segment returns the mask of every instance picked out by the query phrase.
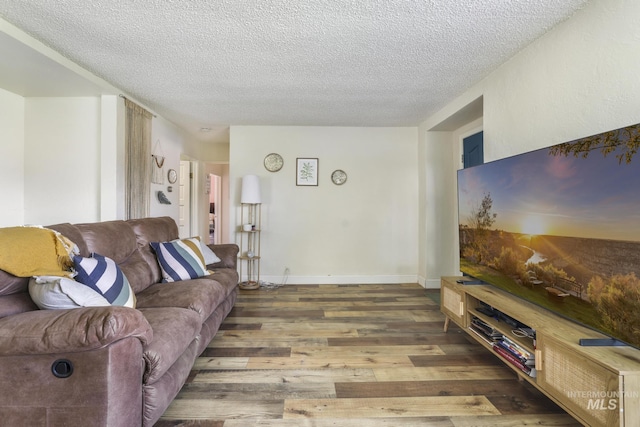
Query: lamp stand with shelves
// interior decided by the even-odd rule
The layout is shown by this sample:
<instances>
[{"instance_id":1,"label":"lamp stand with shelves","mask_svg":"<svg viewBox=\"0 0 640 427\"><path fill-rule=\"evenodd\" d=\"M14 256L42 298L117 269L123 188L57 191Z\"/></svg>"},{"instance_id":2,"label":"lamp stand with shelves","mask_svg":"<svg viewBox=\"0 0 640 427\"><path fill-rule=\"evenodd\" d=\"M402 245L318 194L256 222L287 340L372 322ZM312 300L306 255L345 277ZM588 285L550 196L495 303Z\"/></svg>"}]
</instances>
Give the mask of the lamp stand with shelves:
<instances>
[{"instance_id":1,"label":"lamp stand with shelves","mask_svg":"<svg viewBox=\"0 0 640 427\"><path fill-rule=\"evenodd\" d=\"M260 285L259 279L260 277L260 244L261 222L261 204L257 203L241 203L241 225L239 231L241 235L240 242L240 272L239 270L241 281L243 276L243 267L246 266L246 281L242 281L239 285L241 289L258 289Z\"/></svg>"},{"instance_id":2,"label":"lamp stand with shelves","mask_svg":"<svg viewBox=\"0 0 640 427\"><path fill-rule=\"evenodd\" d=\"M251 290L260 288L260 244L261 222L261 206L260 185L259 178L255 175L247 175L242 178L241 205L240 226L238 231L240 235L239 254L239 270L240 282L239 287L242 289ZM246 280L243 282L243 270L246 265Z\"/></svg>"}]
</instances>

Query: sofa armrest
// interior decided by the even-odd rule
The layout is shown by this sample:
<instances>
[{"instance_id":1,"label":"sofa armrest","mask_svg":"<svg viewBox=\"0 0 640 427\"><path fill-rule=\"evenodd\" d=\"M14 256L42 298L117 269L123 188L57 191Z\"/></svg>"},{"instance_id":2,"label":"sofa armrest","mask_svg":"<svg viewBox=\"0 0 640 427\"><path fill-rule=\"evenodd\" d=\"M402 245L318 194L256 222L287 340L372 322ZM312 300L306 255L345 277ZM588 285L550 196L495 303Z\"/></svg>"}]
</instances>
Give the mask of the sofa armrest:
<instances>
[{"instance_id":1,"label":"sofa armrest","mask_svg":"<svg viewBox=\"0 0 640 427\"><path fill-rule=\"evenodd\" d=\"M239 251L238 245L234 244L220 244L216 245L212 244L207 246L222 260L220 262L213 264L208 265L207 267L212 269L221 268L226 268L237 269L237 259Z\"/></svg>"},{"instance_id":2,"label":"sofa armrest","mask_svg":"<svg viewBox=\"0 0 640 427\"><path fill-rule=\"evenodd\" d=\"M130 308L115 306L109 307L90 307L67 310L39 310L17 314L0 319L0 356L34 354L66 353L91 350L104 347L114 342L127 337L137 337L144 346L153 339L152 328L140 311Z\"/></svg>"}]
</instances>

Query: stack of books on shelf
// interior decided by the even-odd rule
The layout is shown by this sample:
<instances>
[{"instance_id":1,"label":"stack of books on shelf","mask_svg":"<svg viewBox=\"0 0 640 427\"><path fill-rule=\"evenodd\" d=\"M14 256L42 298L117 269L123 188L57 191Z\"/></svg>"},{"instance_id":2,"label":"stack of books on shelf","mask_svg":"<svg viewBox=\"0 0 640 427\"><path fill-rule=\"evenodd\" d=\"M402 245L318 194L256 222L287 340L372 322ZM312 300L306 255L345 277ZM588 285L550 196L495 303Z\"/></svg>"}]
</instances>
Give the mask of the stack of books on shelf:
<instances>
[{"instance_id":1,"label":"stack of books on shelf","mask_svg":"<svg viewBox=\"0 0 640 427\"><path fill-rule=\"evenodd\" d=\"M503 335L502 339L498 341L493 345L493 349L503 358L526 374L532 377L536 377L535 362L534 354Z\"/></svg>"},{"instance_id":2,"label":"stack of books on shelf","mask_svg":"<svg viewBox=\"0 0 640 427\"><path fill-rule=\"evenodd\" d=\"M509 338L478 317L474 316L471 318L470 330L491 346L498 355L526 374L532 377L536 376L534 352L533 353Z\"/></svg>"}]
</instances>

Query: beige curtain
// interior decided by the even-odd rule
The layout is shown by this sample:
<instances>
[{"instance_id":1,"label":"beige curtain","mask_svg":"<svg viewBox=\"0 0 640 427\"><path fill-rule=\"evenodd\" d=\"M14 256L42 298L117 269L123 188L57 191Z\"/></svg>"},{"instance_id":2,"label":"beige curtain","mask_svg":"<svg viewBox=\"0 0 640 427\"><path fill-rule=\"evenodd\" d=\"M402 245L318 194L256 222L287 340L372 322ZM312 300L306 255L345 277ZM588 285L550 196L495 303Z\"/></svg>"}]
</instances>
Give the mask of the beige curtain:
<instances>
[{"instance_id":1,"label":"beige curtain","mask_svg":"<svg viewBox=\"0 0 640 427\"><path fill-rule=\"evenodd\" d=\"M125 130L126 134L126 155L125 166L126 170L125 197L125 211L126 219L144 218L149 216L150 208L151 155L151 125L152 113L125 98L126 114Z\"/></svg>"}]
</instances>

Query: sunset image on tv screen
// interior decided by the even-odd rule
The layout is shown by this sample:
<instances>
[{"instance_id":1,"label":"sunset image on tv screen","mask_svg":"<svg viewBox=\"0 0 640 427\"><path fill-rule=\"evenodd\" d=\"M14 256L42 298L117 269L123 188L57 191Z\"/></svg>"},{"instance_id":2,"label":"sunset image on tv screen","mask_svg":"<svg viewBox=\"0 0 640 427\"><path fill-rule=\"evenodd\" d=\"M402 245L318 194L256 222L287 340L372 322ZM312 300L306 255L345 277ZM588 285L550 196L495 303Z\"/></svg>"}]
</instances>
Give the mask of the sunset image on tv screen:
<instances>
[{"instance_id":1,"label":"sunset image on tv screen","mask_svg":"<svg viewBox=\"0 0 640 427\"><path fill-rule=\"evenodd\" d=\"M458 192L460 259L462 272L502 288L636 347L640 347L640 190L640 125L634 125L458 171Z\"/></svg>"}]
</instances>

